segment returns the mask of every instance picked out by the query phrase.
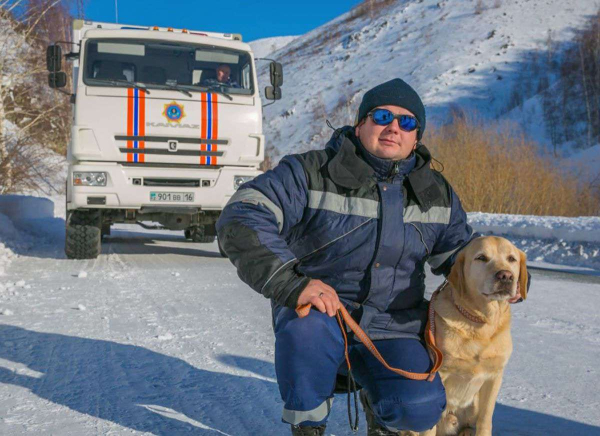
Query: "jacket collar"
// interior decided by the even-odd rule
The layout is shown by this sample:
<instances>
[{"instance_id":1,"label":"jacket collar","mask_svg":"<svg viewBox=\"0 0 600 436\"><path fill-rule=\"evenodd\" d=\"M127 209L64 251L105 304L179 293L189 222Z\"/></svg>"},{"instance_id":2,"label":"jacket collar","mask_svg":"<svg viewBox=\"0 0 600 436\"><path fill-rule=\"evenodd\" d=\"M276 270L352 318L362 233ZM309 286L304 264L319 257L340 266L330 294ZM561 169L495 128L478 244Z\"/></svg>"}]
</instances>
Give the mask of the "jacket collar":
<instances>
[{"instance_id":1,"label":"jacket collar","mask_svg":"<svg viewBox=\"0 0 600 436\"><path fill-rule=\"evenodd\" d=\"M372 180L375 173L373 169L362 157L359 150L352 141L349 136L354 136L351 126L347 126L335 131L326 148L332 149L336 153L332 159L328 162L327 166L330 176L335 183L344 187L352 189L357 189Z\"/></svg>"},{"instance_id":2,"label":"jacket collar","mask_svg":"<svg viewBox=\"0 0 600 436\"><path fill-rule=\"evenodd\" d=\"M332 180L337 184L350 189L357 189L364 185L374 181L381 171L385 171L384 165L375 169L365 159L364 153L360 151L361 146L350 125L336 129L326 147L336 153L327 163L327 169ZM430 168L431 154L424 145L419 144L415 150L414 162L407 162L404 172L408 171L407 180L417 200L424 210L428 210L436 199L440 197L441 193ZM379 161L393 165L391 161L385 161L372 156Z\"/></svg>"},{"instance_id":3,"label":"jacket collar","mask_svg":"<svg viewBox=\"0 0 600 436\"><path fill-rule=\"evenodd\" d=\"M409 174L415 166L416 160L415 155L411 153L411 154L408 158L398 161L393 161L389 159L383 159L374 155L367 150L359 139L353 133L349 138L360 151L362 157L373 169L378 181L386 181L397 176L403 178Z\"/></svg>"}]
</instances>

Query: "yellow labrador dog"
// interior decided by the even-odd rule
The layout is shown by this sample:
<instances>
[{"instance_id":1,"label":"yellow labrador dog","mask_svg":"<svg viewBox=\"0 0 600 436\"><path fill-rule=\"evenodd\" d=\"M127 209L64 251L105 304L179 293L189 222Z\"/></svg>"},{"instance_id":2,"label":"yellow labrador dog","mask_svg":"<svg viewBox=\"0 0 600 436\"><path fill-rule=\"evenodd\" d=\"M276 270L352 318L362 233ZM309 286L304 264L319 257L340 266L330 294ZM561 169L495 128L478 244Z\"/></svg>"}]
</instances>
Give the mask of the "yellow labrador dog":
<instances>
[{"instance_id":1,"label":"yellow labrador dog","mask_svg":"<svg viewBox=\"0 0 600 436\"><path fill-rule=\"evenodd\" d=\"M481 237L473 240L459 254L448 278L448 284L436 296L433 305L435 312L435 336L437 344L443 353L444 359L440 372L447 395L447 407L437 427L420 435L455 436L492 436L492 417L502 381L503 372L512 352L512 341L510 332L511 314L509 302L517 299L519 292L524 300L527 295L527 284L526 255L506 239L497 237Z\"/></svg>"}]
</instances>

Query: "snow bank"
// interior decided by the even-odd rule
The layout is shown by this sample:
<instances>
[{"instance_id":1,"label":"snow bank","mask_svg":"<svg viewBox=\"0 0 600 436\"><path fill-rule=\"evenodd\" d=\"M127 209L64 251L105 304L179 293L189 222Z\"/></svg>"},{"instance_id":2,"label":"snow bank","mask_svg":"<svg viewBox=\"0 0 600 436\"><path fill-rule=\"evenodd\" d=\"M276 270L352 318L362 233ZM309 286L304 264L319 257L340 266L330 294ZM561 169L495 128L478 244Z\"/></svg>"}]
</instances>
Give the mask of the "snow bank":
<instances>
[{"instance_id":1,"label":"snow bank","mask_svg":"<svg viewBox=\"0 0 600 436\"><path fill-rule=\"evenodd\" d=\"M477 213L468 213L468 221L476 231L487 235L491 234L506 237L527 254L529 261L542 263L594 269L600 271L600 217L583 217L573 218Z\"/></svg>"},{"instance_id":2,"label":"snow bank","mask_svg":"<svg viewBox=\"0 0 600 436\"><path fill-rule=\"evenodd\" d=\"M600 271L600 217L582 217L576 218L531 216L481 213L468 213L468 219L474 229L482 234L502 236L510 240L527 254L529 261L580 268L589 268ZM63 197L57 196L50 199L23 195L0 196L0 276L10 261L19 253L27 253L44 244L60 245L64 238ZM55 203L60 217L55 216Z\"/></svg>"},{"instance_id":3,"label":"snow bank","mask_svg":"<svg viewBox=\"0 0 600 436\"><path fill-rule=\"evenodd\" d=\"M61 243L64 238L64 219L54 217L54 202L46 198L21 195L0 195L0 275L3 274L11 260L18 256L18 253L25 253L30 252L36 248L44 245Z\"/></svg>"},{"instance_id":4,"label":"snow bank","mask_svg":"<svg viewBox=\"0 0 600 436\"><path fill-rule=\"evenodd\" d=\"M20 195L2 195L0 198L0 213L6 216L16 222L20 222L22 220L53 218L54 214L54 204L51 200L44 198Z\"/></svg>"},{"instance_id":5,"label":"snow bank","mask_svg":"<svg viewBox=\"0 0 600 436\"><path fill-rule=\"evenodd\" d=\"M490 232L497 235L522 237L549 240L555 240L573 242L586 242L600 244L600 217L580 217L576 218L558 217L547 217L519 215L478 213L468 213L469 223L481 232Z\"/></svg>"},{"instance_id":6,"label":"snow bank","mask_svg":"<svg viewBox=\"0 0 600 436\"><path fill-rule=\"evenodd\" d=\"M0 213L10 219L16 229L47 240L54 241L61 239L64 235L64 220L60 218L55 218L54 213L55 205L53 201L47 198L22 195L2 195L0 198ZM24 239L18 237L15 239Z\"/></svg>"},{"instance_id":7,"label":"snow bank","mask_svg":"<svg viewBox=\"0 0 600 436\"><path fill-rule=\"evenodd\" d=\"M2 214L0 214L0 276L4 274L6 267L15 256L14 252L6 245L6 241L8 241L10 235L17 233L17 231L14 227L12 222L9 218Z\"/></svg>"}]
</instances>

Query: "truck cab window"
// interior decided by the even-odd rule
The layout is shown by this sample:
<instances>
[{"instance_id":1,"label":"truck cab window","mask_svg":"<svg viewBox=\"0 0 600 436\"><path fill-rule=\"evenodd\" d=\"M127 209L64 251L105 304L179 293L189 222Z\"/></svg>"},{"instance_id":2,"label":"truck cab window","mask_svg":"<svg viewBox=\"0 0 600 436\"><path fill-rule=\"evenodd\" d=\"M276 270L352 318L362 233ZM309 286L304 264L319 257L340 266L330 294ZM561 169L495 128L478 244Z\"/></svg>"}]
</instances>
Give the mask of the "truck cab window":
<instances>
[{"instance_id":1,"label":"truck cab window","mask_svg":"<svg viewBox=\"0 0 600 436\"><path fill-rule=\"evenodd\" d=\"M206 90L218 88L227 94L254 95L254 84L252 74L250 53L215 46L154 41L116 40L91 40L87 41L84 59L84 83L91 86L127 87L123 81L138 82L151 89L158 89L176 86L184 88L191 92L206 92Z\"/></svg>"}]
</instances>

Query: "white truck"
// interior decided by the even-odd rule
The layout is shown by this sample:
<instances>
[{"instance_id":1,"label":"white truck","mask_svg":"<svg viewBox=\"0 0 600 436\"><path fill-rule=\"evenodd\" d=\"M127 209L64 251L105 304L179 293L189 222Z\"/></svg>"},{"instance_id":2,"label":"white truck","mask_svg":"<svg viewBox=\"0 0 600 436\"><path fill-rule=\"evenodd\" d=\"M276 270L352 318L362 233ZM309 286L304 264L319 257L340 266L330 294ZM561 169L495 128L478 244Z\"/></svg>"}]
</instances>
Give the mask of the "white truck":
<instances>
[{"instance_id":1,"label":"white truck","mask_svg":"<svg viewBox=\"0 0 600 436\"><path fill-rule=\"evenodd\" d=\"M260 174L259 165L264 159L264 137L262 133L262 104L257 84L254 60L250 45L242 43L240 35L155 27L146 27L76 20L73 24L73 50L64 57L73 62L73 117L72 137L68 149L69 166L66 197L66 235L65 252L68 258L95 258L101 253L101 237L110 234L110 226L115 223L160 223L155 227L185 231L186 238L198 242L215 241L215 223L228 200L242 183ZM50 88L60 88L66 85L66 73L62 71L62 52L59 44L48 46L47 61ZM273 100L281 98L282 71L280 63L270 62L271 85L265 88L265 98Z\"/></svg>"}]
</instances>

